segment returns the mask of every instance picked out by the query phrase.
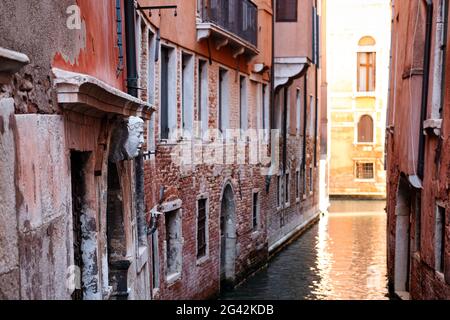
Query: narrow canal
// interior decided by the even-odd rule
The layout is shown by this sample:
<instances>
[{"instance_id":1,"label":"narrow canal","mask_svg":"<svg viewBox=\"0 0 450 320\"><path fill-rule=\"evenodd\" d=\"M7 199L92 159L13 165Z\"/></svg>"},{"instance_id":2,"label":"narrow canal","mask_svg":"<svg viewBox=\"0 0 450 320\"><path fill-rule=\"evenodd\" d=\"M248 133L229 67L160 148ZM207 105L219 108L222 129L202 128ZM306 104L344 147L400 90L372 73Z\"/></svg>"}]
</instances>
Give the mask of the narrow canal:
<instances>
[{"instance_id":1,"label":"narrow canal","mask_svg":"<svg viewBox=\"0 0 450 320\"><path fill-rule=\"evenodd\" d=\"M228 300L239 299L249 300L254 299L319 300L375 300L388 299L386 260L386 215L384 211L385 201L333 201L329 214L325 215L318 223L271 260L268 267L252 277L232 292L224 293L222 299Z\"/></svg>"}]
</instances>

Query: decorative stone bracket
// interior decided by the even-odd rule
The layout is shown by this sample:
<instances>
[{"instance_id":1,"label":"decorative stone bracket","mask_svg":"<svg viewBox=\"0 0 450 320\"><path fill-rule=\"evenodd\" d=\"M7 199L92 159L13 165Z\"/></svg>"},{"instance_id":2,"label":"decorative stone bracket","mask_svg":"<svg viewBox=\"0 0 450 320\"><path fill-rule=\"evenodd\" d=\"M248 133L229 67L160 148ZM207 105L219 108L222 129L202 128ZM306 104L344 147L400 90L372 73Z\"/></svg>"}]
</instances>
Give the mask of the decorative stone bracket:
<instances>
[{"instance_id":1,"label":"decorative stone bracket","mask_svg":"<svg viewBox=\"0 0 450 320\"><path fill-rule=\"evenodd\" d=\"M275 75L275 79L274 88L276 89L287 84L293 80L301 77L308 68L310 63L307 57L284 57L282 58L275 58L275 63L274 67Z\"/></svg>"},{"instance_id":2,"label":"decorative stone bracket","mask_svg":"<svg viewBox=\"0 0 450 320\"><path fill-rule=\"evenodd\" d=\"M127 117L131 116L140 117L147 120L150 119L151 115L156 109L148 103L132 96L118 89L113 87L98 79L89 75L71 72L55 68L53 70L55 77L54 83L56 87L58 102L64 108L93 116L102 116L106 113L120 115Z\"/></svg>"},{"instance_id":3,"label":"decorative stone bracket","mask_svg":"<svg viewBox=\"0 0 450 320\"><path fill-rule=\"evenodd\" d=\"M0 84L6 84L10 82L12 75L18 72L21 68L30 63L30 61L27 55L0 47Z\"/></svg>"}]
</instances>

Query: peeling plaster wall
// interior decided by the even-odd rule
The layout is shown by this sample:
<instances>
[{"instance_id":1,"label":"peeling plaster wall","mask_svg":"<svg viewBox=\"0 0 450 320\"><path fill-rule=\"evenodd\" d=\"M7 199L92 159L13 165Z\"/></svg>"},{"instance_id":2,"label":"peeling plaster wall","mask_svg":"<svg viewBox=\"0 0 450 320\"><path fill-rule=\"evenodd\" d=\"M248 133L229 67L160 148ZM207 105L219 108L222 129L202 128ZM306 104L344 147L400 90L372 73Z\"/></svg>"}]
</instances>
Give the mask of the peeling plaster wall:
<instances>
[{"instance_id":1,"label":"peeling plaster wall","mask_svg":"<svg viewBox=\"0 0 450 320\"><path fill-rule=\"evenodd\" d=\"M31 63L15 76L13 84L4 90L15 98L16 113L62 113L56 102L56 96L52 88L53 76L51 72L51 67L56 67L66 70L89 74L119 89L124 90L124 82L126 71L117 73L119 64L117 44L115 2L106 0L56 0L6 0L0 2L0 45L8 49L24 53L30 57ZM67 25L70 15L66 11L71 5L76 5L80 8L81 24L79 29L69 29Z\"/></svg>"},{"instance_id":2,"label":"peeling plaster wall","mask_svg":"<svg viewBox=\"0 0 450 320\"><path fill-rule=\"evenodd\" d=\"M18 217L20 267L21 277L21 299L68 299L70 294L65 285L66 274L72 259L68 249L71 244L71 207L70 188L66 187L70 185L67 155L65 151L64 130L63 120L61 116L51 116L17 115L16 119L17 125L17 182L16 192L18 201L16 205Z\"/></svg>"},{"instance_id":3,"label":"peeling plaster wall","mask_svg":"<svg viewBox=\"0 0 450 320\"><path fill-rule=\"evenodd\" d=\"M9 49L24 53L30 57L31 63L27 66L15 77L13 85L10 90L15 100L17 113L55 113L60 111L56 103L54 94L51 89L51 66L53 58L58 52L74 60L83 45L81 39L81 30L69 30L66 26L67 15L65 10L71 5L77 4L75 0L63 0L59 1L47 0L30 0L24 1L6 0L0 2L0 45Z\"/></svg>"},{"instance_id":4,"label":"peeling plaster wall","mask_svg":"<svg viewBox=\"0 0 450 320\"><path fill-rule=\"evenodd\" d=\"M15 128L14 105L14 100L10 98L0 99L0 194L0 284L0 300L9 299L20 299L19 254L18 247L17 218L15 214L16 206L16 198L14 193L16 172L15 163L15 136L14 132Z\"/></svg>"}]
</instances>

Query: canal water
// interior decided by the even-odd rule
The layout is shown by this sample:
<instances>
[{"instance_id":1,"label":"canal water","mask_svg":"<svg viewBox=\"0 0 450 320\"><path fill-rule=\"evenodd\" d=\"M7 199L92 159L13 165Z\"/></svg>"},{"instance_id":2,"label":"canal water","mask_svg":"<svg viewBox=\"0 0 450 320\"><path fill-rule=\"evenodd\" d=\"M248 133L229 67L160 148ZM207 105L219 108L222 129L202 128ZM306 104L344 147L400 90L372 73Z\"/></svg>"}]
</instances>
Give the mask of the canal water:
<instances>
[{"instance_id":1,"label":"canal water","mask_svg":"<svg viewBox=\"0 0 450 320\"><path fill-rule=\"evenodd\" d=\"M329 213L323 216L319 222L272 259L267 268L259 272L233 291L224 293L221 298L225 300L241 299L246 300L256 299L265 300L271 299L296 300L381 300L388 299L386 260L386 215L384 209L385 201L333 201Z\"/></svg>"}]
</instances>

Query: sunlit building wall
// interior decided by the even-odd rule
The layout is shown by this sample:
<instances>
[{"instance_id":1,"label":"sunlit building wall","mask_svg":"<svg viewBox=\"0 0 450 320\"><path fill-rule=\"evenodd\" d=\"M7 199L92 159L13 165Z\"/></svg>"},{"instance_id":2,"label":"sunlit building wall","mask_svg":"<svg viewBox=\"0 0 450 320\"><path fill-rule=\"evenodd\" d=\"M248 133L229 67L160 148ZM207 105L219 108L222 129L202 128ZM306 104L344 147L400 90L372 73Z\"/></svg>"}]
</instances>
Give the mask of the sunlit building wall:
<instances>
[{"instance_id":1,"label":"sunlit building wall","mask_svg":"<svg viewBox=\"0 0 450 320\"><path fill-rule=\"evenodd\" d=\"M334 14L327 17L327 46L330 122L331 129L330 142L331 155L330 182L330 195L384 198L386 191L386 177L384 163L384 146L389 72L391 7L389 0L328 0L328 10Z\"/></svg>"}]
</instances>

